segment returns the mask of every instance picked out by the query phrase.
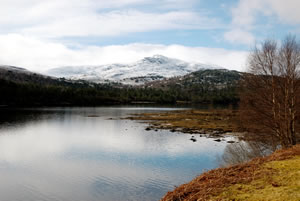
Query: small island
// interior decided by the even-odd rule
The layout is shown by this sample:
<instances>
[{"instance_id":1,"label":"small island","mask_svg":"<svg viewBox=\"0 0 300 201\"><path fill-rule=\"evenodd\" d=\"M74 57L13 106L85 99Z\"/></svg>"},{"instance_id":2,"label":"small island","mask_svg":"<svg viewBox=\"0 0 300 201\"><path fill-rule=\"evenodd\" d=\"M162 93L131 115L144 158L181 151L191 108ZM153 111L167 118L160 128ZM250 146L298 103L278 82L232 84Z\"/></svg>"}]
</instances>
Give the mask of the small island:
<instances>
[{"instance_id":1,"label":"small island","mask_svg":"<svg viewBox=\"0 0 300 201\"><path fill-rule=\"evenodd\" d=\"M150 130L165 129L169 130L173 132L179 132L193 134L200 134L219 135L227 133L241 132L238 122L238 111L236 110L225 109L213 110L198 110L195 109L191 110L178 110L165 112L151 113L134 114L126 119L137 120L151 124L145 129Z\"/></svg>"}]
</instances>

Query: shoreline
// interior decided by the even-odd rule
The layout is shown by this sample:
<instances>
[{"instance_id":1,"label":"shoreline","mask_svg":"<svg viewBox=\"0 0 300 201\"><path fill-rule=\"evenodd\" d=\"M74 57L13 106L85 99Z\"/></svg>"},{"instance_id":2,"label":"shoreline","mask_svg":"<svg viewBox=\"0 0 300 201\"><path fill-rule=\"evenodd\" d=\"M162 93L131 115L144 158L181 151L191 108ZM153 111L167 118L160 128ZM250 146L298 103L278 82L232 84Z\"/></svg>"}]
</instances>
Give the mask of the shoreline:
<instances>
[{"instance_id":1,"label":"shoreline","mask_svg":"<svg viewBox=\"0 0 300 201\"><path fill-rule=\"evenodd\" d=\"M149 124L146 128L147 131L154 130L156 131L160 129L168 130L172 132L179 132L189 134L199 134L219 137L225 134L235 134L243 132L239 125L238 115L238 110L228 109L209 110L193 109L187 110L179 110L162 112L148 113L137 114L133 114L129 117L123 118L125 119L134 120Z\"/></svg>"},{"instance_id":2,"label":"shoreline","mask_svg":"<svg viewBox=\"0 0 300 201\"><path fill-rule=\"evenodd\" d=\"M208 200L214 201L215 200L284 200L300 200L300 145L297 145L287 150L279 150L270 155L270 156L257 158L248 162L224 168L219 168L203 173L188 183L181 185L165 195L160 201L185 201Z\"/></svg>"},{"instance_id":3,"label":"shoreline","mask_svg":"<svg viewBox=\"0 0 300 201\"><path fill-rule=\"evenodd\" d=\"M300 200L300 145L298 145L286 150L278 150L268 156L256 158L250 161L223 168L217 168L204 173L194 179L188 183L183 184L166 194L160 201L173 201L224 200L296 200ZM219 138L218 140L226 135L234 135L242 140L244 139L243 130L239 125L239 114L238 110L227 109L211 110L196 110L194 109L151 113L133 114L125 119L134 120L149 124L146 130L153 130L164 129L173 132L179 132L189 134L202 134L206 136Z\"/></svg>"}]
</instances>

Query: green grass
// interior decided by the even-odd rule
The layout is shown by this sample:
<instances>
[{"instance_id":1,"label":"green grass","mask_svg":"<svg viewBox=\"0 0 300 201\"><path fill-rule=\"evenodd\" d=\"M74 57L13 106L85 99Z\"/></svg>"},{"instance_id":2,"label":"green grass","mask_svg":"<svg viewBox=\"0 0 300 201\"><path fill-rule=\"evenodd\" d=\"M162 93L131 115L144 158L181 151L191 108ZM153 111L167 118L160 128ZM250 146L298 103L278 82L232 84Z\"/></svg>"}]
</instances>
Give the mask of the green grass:
<instances>
[{"instance_id":1,"label":"green grass","mask_svg":"<svg viewBox=\"0 0 300 201\"><path fill-rule=\"evenodd\" d=\"M221 201L231 200L238 201L300 201L300 145L296 145L288 149L278 150L269 156L257 158L247 162L224 168L220 168L205 172L188 183L180 185L180 186L169 192L160 201L200 201L198 200Z\"/></svg>"},{"instance_id":2,"label":"green grass","mask_svg":"<svg viewBox=\"0 0 300 201\"><path fill-rule=\"evenodd\" d=\"M220 199L225 200L245 200L250 201L265 200L276 201L291 200L300 201L300 156L297 156L291 159L280 161L274 161L266 163L257 172L257 174L264 175L258 179L256 179L251 182L247 184L236 184L228 187L218 196L211 199L216 200Z\"/></svg>"}]
</instances>

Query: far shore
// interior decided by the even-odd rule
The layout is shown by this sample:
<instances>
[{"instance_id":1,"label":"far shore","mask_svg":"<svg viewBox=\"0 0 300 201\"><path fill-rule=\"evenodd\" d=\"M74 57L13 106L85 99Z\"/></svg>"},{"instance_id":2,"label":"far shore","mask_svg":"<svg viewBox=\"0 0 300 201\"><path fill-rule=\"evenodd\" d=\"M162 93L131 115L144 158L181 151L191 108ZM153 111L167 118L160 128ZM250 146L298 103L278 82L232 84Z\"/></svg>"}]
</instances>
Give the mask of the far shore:
<instances>
[{"instance_id":1,"label":"far shore","mask_svg":"<svg viewBox=\"0 0 300 201\"><path fill-rule=\"evenodd\" d=\"M172 132L178 132L192 134L207 134L213 136L220 136L224 134L231 133L238 133L243 132L239 125L239 121L238 110L229 109L207 110L191 109L193 110L178 110L172 111L151 113L133 114L125 119L136 120L140 121L150 124L145 130L153 130L164 129L169 130Z\"/></svg>"}]
</instances>

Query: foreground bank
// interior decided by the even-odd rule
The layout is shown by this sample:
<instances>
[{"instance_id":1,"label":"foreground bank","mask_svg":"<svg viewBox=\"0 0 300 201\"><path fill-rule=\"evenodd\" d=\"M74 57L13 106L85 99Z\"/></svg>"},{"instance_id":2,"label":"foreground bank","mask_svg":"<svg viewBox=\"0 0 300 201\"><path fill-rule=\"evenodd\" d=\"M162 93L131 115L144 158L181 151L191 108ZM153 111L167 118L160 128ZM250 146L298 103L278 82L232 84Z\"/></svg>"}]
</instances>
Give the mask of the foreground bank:
<instances>
[{"instance_id":1,"label":"foreground bank","mask_svg":"<svg viewBox=\"0 0 300 201\"><path fill-rule=\"evenodd\" d=\"M180 201L213 200L300 200L300 145L298 145L286 150L280 150L267 157L255 159L249 162L225 168L220 168L209 171L202 174L190 182L177 187L174 191L167 193L160 201Z\"/></svg>"}]
</instances>

